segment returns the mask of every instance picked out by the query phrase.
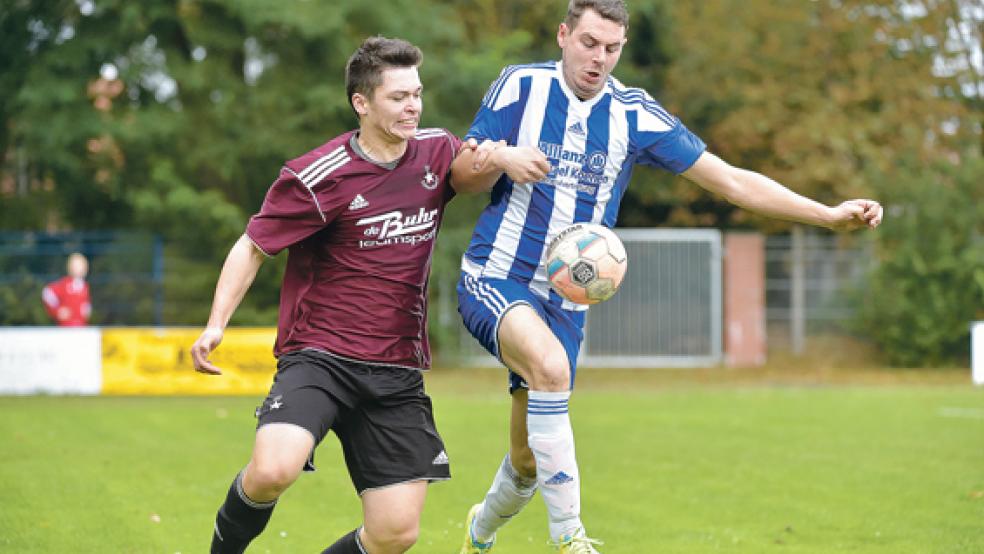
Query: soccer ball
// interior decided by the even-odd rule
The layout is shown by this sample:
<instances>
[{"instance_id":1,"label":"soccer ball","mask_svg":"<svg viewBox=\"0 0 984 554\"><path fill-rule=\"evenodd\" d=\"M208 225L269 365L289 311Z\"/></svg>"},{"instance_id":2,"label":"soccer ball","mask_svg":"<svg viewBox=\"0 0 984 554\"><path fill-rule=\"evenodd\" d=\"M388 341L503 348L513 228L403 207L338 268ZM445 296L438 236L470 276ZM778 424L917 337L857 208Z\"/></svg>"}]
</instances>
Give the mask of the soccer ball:
<instances>
[{"instance_id":1,"label":"soccer ball","mask_svg":"<svg viewBox=\"0 0 984 554\"><path fill-rule=\"evenodd\" d=\"M621 283L627 268L627 258L624 246L615 233L602 225L587 223L578 223L565 228L549 243L545 262L547 275L555 291L566 299L579 304L596 304L612 297Z\"/></svg>"}]
</instances>

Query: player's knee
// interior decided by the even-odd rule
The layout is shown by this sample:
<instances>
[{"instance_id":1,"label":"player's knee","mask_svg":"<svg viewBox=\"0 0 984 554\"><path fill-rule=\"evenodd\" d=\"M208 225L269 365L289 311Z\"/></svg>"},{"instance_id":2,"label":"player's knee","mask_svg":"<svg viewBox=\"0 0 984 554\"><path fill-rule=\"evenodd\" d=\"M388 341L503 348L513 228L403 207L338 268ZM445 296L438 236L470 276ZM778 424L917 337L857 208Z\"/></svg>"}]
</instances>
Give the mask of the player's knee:
<instances>
[{"instance_id":1,"label":"player's knee","mask_svg":"<svg viewBox=\"0 0 984 554\"><path fill-rule=\"evenodd\" d=\"M250 485L249 489L253 489L265 496L278 496L286 490L297 478L299 474L299 470L286 464L275 462L253 462L247 470L246 482Z\"/></svg>"},{"instance_id":2,"label":"player's knee","mask_svg":"<svg viewBox=\"0 0 984 554\"><path fill-rule=\"evenodd\" d=\"M376 548L384 552L404 552L410 549L417 541L419 534L419 525L415 522L404 521L402 522L392 522L385 526L372 528L366 527L366 532L369 543L375 545Z\"/></svg>"},{"instance_id":3,"label":"player's knee","mask_svg":"<svg viewBox=\"0 0 984 554\"><path fill-rule=\"evenodd\" d=\"M565 391L569 389L570 381L570 371L569 360L562 348L559 352L555 350L548 350L539 354L531 363L530 371L532 379L531 388L535 390L552 391Z\"/></svg>"},{"instance_id":4,"label":"player's knee","mask_svg":"<svg viewBox=\"0 0 984 554\"><path fill-rule=\"evenodd\" d=\"M404 552L410 549L417 541L419 534L419 528L416 526L410 529L406 529L391 536L391 543L394 550Z\"/></svg>"}]
</instances>

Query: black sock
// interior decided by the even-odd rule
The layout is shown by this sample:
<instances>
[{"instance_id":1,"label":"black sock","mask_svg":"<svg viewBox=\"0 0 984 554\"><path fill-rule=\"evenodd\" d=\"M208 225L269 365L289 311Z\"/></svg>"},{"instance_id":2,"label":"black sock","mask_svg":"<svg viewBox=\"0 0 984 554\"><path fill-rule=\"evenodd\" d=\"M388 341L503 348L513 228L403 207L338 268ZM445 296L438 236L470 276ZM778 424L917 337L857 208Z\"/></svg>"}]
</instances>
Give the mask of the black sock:
<instances>
[{"instance_id":1,"label":"black sock","mask_svg":"<svg viewBox=\"0 0 984 554\"><path fill-rule=\"evenodd\" d=\"M362 546L358 536L361 527L342 537L332 545L322 552L322 554L368 554Z\"/></svg>"},{"instance_id":2,"label":"black sock","mask_svg":"<svg viewBox=\"0 0 984 554\"><path fill-rule=\"evenodd\" d=\"M242 554L249 543L262 532L270 518L276 501L261 503L249 500L242 488L242 472L234 480L230 488L224 503L220 508L217 514L211 547L210 554Z\"/></svg>"}]
</instances>

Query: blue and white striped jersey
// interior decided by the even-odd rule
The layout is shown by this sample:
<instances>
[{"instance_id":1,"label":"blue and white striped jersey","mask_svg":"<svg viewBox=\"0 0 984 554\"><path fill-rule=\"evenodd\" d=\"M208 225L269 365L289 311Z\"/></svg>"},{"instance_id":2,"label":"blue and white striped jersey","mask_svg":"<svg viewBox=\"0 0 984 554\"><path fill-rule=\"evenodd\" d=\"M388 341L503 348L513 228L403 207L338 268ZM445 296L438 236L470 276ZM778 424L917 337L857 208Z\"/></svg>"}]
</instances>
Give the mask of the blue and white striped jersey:
<instances>
[{"instance_id":1,"label":"blue and white striped jersey","mask_svg":"<svg viewBox=\"0 0 984 554\"><path fill-rule=\"evenodd\" d=\"M487 93L466 138L505 140L508 144L537 146L551 162L552 170L545 180L534 184L516 185L505 174L493 188L489 205L483 210L462 263L462 270L476 277L505 278L526 282L535 293L569 309L587 309L564 300L551 290L542 263L548 242L561 230L574 222L591 222L613 227L635 163L680 173L692 166L707 146L642 89L626 87L611 76L602 92L583 102L566 86L559 61L506 67Z\"/></svg>"}]
</instances>

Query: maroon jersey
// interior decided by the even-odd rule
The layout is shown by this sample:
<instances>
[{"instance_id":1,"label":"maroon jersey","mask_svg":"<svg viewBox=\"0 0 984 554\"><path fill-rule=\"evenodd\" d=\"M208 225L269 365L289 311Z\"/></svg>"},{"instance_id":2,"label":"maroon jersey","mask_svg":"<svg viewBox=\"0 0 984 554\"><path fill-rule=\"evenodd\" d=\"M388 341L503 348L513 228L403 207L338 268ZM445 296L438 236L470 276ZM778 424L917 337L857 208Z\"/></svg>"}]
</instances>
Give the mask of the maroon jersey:
<instances>
[{"instance_id":1,"label":"maroon jersey","mask_svg":"<svg viewBox=\"0 0 984 554\"><path fill-rule=\"evenodd\" d=\"M275 355L310 347L353 359L423 369L430 365L426 310L427 282L437 233L445 206L454 194L449 182L451 163L462 141L443 129L420 129L394 167L384 167L361 157L352 146L353 131L344 134L305 155L287 163L268 192L261 209L248 223L246 234L266 255L274 255L287 247L290 253L282 285Z\"/></svg>"}]
</instances>

